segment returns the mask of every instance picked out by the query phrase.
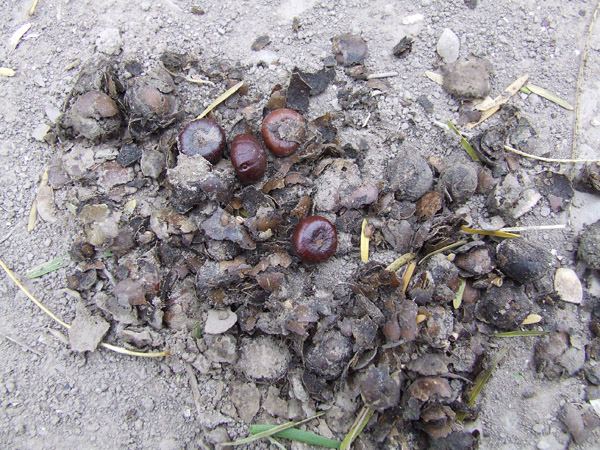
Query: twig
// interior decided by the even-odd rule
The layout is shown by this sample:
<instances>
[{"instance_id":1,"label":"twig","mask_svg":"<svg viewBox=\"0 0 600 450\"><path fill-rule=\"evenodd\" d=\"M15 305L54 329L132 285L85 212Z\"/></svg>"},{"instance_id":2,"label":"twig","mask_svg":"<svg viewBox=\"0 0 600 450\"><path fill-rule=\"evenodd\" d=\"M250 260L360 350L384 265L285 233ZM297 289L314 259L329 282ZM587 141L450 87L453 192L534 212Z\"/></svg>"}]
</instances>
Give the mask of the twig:
<instances>
[{"instance_id":1,"label":"twig","mask_svg":"<svg viewBox=\"0 0 600 450\"><path fill-rule=\"evenodd\" d=\"M63 321L54 314L30 293L20 282L0 258L0 265L14 283L43 311L59 324L68 329L72 326ZM146 352L140 352L129 350L125 348L102 342L101 341L100 346L121 354L143 357L161 357L170 355L170 350L165 350L161 352L154 353Z\"/></svg>"},{"instance_id":2,"label":"twig","mask_svg":"<svg viewBox=\"0 0 600 450\"><path fill-rule=\"evenodd\" d=\"M1 240L0 238L0 244L4 243L5 241L9 239L17 228L19 224L18 222Z\"/></svg>"},{"instance_id":3,"label":"twig","mask_svg":"<svg viewBox=\"0 0 600 450\"><path fill-rule=\"evenodd\" d=\"M600 162L600 159L564 159L550 158L542 157L530 154L513 148L505 144L504 149L513 153L529 158L541 161L553 163L585 163Z\"/></svg>"},{"instance_id":4,"label":"twig","mask_svg":"<svg viewBox=\"0 0 600 450\"><path fill-rule=\"evenodd\" d=\"M367 76L367 80L376 79L386 78L390 77L394 77L399 75L399 73L395 71L390 71L392 72L384 72L371 74Z\"/></svg>"},{"instance_id":5,"label":"twig","mask_svg":"<svg viewBox=\"0 0 600 450\"><path fill-rule=\"evenodd\" d=\"M15 338L13 338L9 336L2 332L0 332L0 335L6 339L16 344L33 353L39 356L44 356L39 352L23 342Z\"/></svg>"},{"instance_id":6,"label":"twig","mask_svg":"<svg viewBox=\"0 0 600 450\"><path fill-rule=\"evenodd\" d=\"M192 392L194 403L195 404L198 416L200 416L202 412L198 382L192 367L189 363L185 363L185 368L189 381L190 388Z\"/></svg>"}]
</instances>

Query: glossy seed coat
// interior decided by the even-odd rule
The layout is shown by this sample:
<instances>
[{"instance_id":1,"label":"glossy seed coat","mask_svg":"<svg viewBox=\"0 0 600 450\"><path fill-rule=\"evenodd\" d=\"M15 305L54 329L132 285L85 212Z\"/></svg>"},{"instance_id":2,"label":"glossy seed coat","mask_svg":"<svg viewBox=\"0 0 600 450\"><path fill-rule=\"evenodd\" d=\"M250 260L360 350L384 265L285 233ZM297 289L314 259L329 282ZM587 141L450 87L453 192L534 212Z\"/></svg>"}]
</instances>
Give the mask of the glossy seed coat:
<instances>
[{"instance_id":1,"label":"glossy seed coat","mask_svg":"<svg viewBox=\"0 0 600 450\"><path fill-rule=\"evenodd\" d=\"M292 247L297 256L303 261L307 263L315 263L322 262L330 258L335 252L337 248L337 232L333 224L325 218L320 216L309 216L299 222L294 231L292 238Z\"/></svg>"},{"instance_id":2,"label":"glossy seed coat","mask_svg":"<svg viewBox=\"0 0 600 450\"><path fill-rule=\"evenodd\" d=\"M274 110L264 118L261 133L267 147L275 156L282 157L286 157L291 155L297 150L299 143L305 136L305 122L303 116L295 111L285 108Z\"/></svg>"},{"instance_id":3,"label":"glossy seed coat","mask_svg":"<svg viewBox=\"0 0 600 450\"><path fill-rule=\"evenodd\" d=\"M267 168L267 159L265 150L260 141L250 134L240 134L235 137L231 145L230 154L232 163L235 171L239 179L242 183L254 183L260 181L263 177Z\"/></svg>"}]
</instances>

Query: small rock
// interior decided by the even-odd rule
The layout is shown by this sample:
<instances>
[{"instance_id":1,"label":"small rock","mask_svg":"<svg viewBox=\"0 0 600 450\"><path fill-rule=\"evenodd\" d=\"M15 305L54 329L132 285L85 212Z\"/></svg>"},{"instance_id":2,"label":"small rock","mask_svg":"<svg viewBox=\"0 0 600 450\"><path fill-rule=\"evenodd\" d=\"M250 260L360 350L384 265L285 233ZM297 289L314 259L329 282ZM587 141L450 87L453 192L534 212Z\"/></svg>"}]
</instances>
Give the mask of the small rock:
<instances>
[{"instance_id":1,"label":"small rock","mask_svg":"<svg viewBox=\"0 0 600 450\"><path fill-rule=\"evenodd\" d=\"M407 150L406 153L397 156L388 162L387 171L390 189L396 193L396 197L400 200L416 201L429 191L433 182L433 175L431 170L425 159L420 156L414 151Z\"/></svg>"},{"instance_id":2,"label":"small rock","mask_svg":"<svg viewBox=\"0 0 600 450\"><path fill-rule=\"evenodd\" d=\"M98 184L104 191L108 193L116 186L126 184L134 179L134 174L133 170L122 166L115 161L110 161L98 167Z\"/></svg>"},{"instance_id":3,"label":"small rock","mask_svg":"<svg viewBox=\"0 0 600 450\"><path fill-rule=\"evenodd\" d=\"M452 202L459 203L463 203L472 197L476 190L478 185L478 181L477 168L472 165L455 164L444 169L441 174L438 182L437 189L442 192L447 192L450 196Z\"/></svg>"},{"instance_id":4,"label":"small rock","mask_svg":"<svg viewBox=\"0 0 600 450\"><path fill-rule=\"evenodd\" d=\"M205 335L204 340L208 348L204 355L212 362L219 363L228 363L233 364L238 360L237 345L237 341L233 336L226 334L222 335Z\"/></svg>"},{"instance_id":5,"label":"small rock","mask_svg":"<svg viewBox=\"0 0 600 450\"><path fill-rule=\"evenodd\" d=\"M54 124L58 124L59 120L62 115L62 111L60 109L53 105L48 105L45 107L45 111L47 118Z\"/></svg>"},{"instance_id":6,"label":"small rock","mask_svg":"<svg viewBox=\"0 0 600 450\"><path fill-rule=\"evenodd\" d=\"M552 435L544 435L537 443L536 448L539 450L564 450L568 447L564 444L560 443L556 437Z\"/></svg>"},{"instance_id":7,"label":"small rock","mask_svg":"<svg viewBox=\"0 0 600 450\"><path fill-rule=\"evenodd\" d=\"M129 279L125 279L117 283L114 290L116 296L120 305L125 307L132 306L143 305L147 303L143 290L142 282Z\"/></svg>"},{"instance_id":8,"label":"small rock","mask_svg":"<svg viewBox=\"0 0 600 450\"><path fill-rule=\"evenodd\" d=\"M580 410L572 403L566 403L559 415L560 420L563 422L573 437L576 443L581 444L589 437L594 427L588 427L584 420L584 411ZM598 421L597 417L595 421Z\"/></svg>"},{"instance_id":9,"label":"small rock","mask_svg":"<svg viewBox=\"0 0 600 450\"><path fill-rule=\"evenodd\" d=\"M32 131L31 136L36 140L40 142L44 142L46 137L46 136L50 130L50 126L44 123L43 123L39 125Z\"/></svg>"},{"instance_id":10,"label":"small rock","mask_svg":"<svg viewBox=\"0 0 600 450\"><path fill-rule=\"evenodd\" d=\"M101 53L111 56L118 55L121 51L121 49L123 42L121 35L120 30L116 28L105 28L99 33L97 38L95 42L97 50Z\"/></svg>"},{"instance_id":11,"label":"small rock","mask_svg":"<svg viewBox=\"0 0 600 450\"><path fill-rule=\"evenodd\" d=\"M416 380L405 390L402 399L403 409L402 414L404 419L413 421L420 419L421 409L424 404L430 401L449 399L452 395L452 390L449 383L446 379L438 377L424 377Z\"/></svg>"},{"instance_id":12,"label":"small rock","mask_svg":"<svg viewBox=\"0 0 600 450\"><path fill-rule=\"evenodd\" d=\"M345 66L350 66L359 64L363 64L367 51L367 43L359 36L348 34L344 34L335 37L332 39L334 52L338 64Z\"/></svg>"},{"instance_id":13,"label":"small rock","mask_svg":"<svg viewBox=\"0 0 600 450\"><path fill-rule=\"evenodd\" d=\"M72 104L67 113L63 122L64 126L71 127L79 134L93 141L96 141L109 138L117 133L121 125L121 119L117 105L113 99L103 92L99 91L89 91L79 96Z\"/></svg>"},{"instance_id":14,"label":"small rock","mask_svg":"<svg viewBox=\"0 0 600 450\"><path fill-rule=\"evenodd\" d=\"M459 56L460 42L458 36L450 29L446 28L443 31L437 43L437 52L442 59L446 63L452 63L456 61Z\"/></svg>"},{"instance_id":15,"label":"small rock","mask_svg":"<svg viewBox=\"0 0 600 450\"><path fill-rule=\"evenodd\" d=\"M72 349L77 352L94 351L100 343L110 327L109 323L99 316L92 316L89 311L82 306L78 306L76 316L69 329L69 342Z\"/></svg>"},{"instance_id":16,"label":"small rock","mask_svg":"<svg viewBox=\"0 0 600 450\"><path fill-rule=\"evenodd\" d=\"M148 328L144 328L140 330L136 329L131 329L120 329L117 334L120 339L139 348L148 347L146 346L158 347L163 344L164 340L159 333Z\"/></svg>"},{"instance_id":17,"label":"small rock","mask_svg":"<svg viewBox=\"0 0 600 450\"><path fill-rule=\"evenodd\" d=\"M590 268L600 270L600 220L590 225L585 226L579 242L578 257L587 263Z\"/></svg>"},{"instance_id":18,"label":"small rock","mask_svg":"<svg viewBox=\"0 0 600 450\"><path fill-rule=\"evenodd\" d=\"M208 311L208 316L205 324L204 331L207 334L220 334L224 333L234 326L237 321L237 315L229 309L223 310L212 310Z\"/></svg>"},{"instance_id":19,"label":"small rock","mask_svg":"<svg viewBox=\"0 0 600 450\"><path fill-rule=\"evenodd\" d=\"M560 299L567 302L579 304L583 301L583 289L580 281L576 273L572 269L566 268L559 268L556 272L554 282L554 288Z\"/></svg>"},{"instance_id":20,"label":"small rock","mask_svg":"<svg viewBox=\"0 0 600 450\"><path fill-rule=\"evenodd\" d=\"M369 366L361 379L360 385L361 395L366 406L375 410L382 411L388 408L394 407L398 405L400 398L400 377L398 372L390 375L388 366L384 364L377 367L373 366Z\"/></svg>"},{"instance_id":21,"label":"small rock","mask_svg":"<svg viewBox=\"0 0 600 450\"><path fill-rule=\"evenodd\" d=\"M267 35L264 35L257 37L251 46L251 50L256 52L261 50L268 45L271 41L270 37Z\"/></svg>"},{"instance_id":22,"label":"small rock","mask_svg":"<svg viewBox=\"0 0 600 450\"><path fill-rule=\"evenodd\" d=\"M449 358L442 354L436 353L426 353L408 364L409 369L423 376L431 376L444 375L448 373L448 365L450 361Z\"/></svg>"},{"instance_id":23,"label":"small rock","mask_svg":"<svg viewBox=\"0 0 600 450\"><path fill-rule=\"evenodd\" d=\"M306 367L316 374L329 380L334 379L340 376L346 364L350 359L352 355L352 347L351 340L343 335L338 331L333 330L324 334L322 338L310 348L306 351L305 356Z\"/></svg>"},{"instance_id":24,"label":"small rock","mask_svg":"<svg viewBox=\"0 0 600 450\"><path fill-rule=\"evenodd\" d=\"M596 385L600 385L600 364L597 363L593 364L592 363L593 360L588 359L585 365L584 373L589 383Z\"/></svg>"},{"instance_id":25,"label":"small rock","mask_svg":"<svg viewBox=\"0 0 600 450\"><path fill-rule=\"evenodd\" d=\"M107 313L115 320L123 325L132 324L138 324L137 310L129 305L122 305L118 302L116 297L112 295L109 295L103 292L99 292L94 295L93 300L97 307L106 313Z\"/></svg>"},{"instance_id":26,"label":"small rock","mask_svg":"<svg viewBox=\"0 0 600 450\"><path fill-rule=\"evenodd\" d=\"M466 271L473 275L478 276L484 275L490 272L495 268L495 264L490 253L490 249L486 247L479 247L468 252L457 255L454 261L454 264L461 269Z\"/></svg>"},{"instance_id":27,"label":"small rock","mask_svg":"<svg viewBox=\"0 0 600 450\"><path fill-rule=\"evenodd\" d=\"M409 37L405 36L393 47L392 52L394 56L400 58L405 56L412 51L413 40Z\"/></svg>"},{"instance_id":28,"label":"small rock","mask_svg":"<svg viewBox=\"0 0 600 450\"><path fill-rule=\"evenodd\" d=\"M546 249L531 243L523 239L507 239L497 246L497 256L498 268L508 276L522 284L529 283L540 279L550 272L556 266L556 261L553 255Z\"/></svg>"},{"instance_id":29,"label":"small rock","mask_svg":"<svg viewBox=\"0 0 600 450\"><path fill-rule=\"evenodd\" d=\"M567 333L553 332L539 340L535 345L534 360L537 372L542 372L547 378L552 379L558 378L563 372L563 370L561 366L557 364L557 360L565 353L569 346Z\"/></svg>"},{"instance_id":30,"label":"small rock","mask_svg":"<svg viewBox=\"0 0 600 450\"><path fill-rule=\"evenodd\" d=\"M147 149L142 152L140 167L142 172L144 176L152 178L157 179L166 168L166 158L164 154L157 150L151 149Z\"/></svg>"},{"instance_id":31,"label":"small rock","mask_svg":"<svg viewBox=\"0 0 600 450\"><path fill-rule=\"evenodd\" d=\"M489 82L491 66L489 62L478 58L474 58L467 61L456 61L445 66L443 70L443 86L446 91L455 96L461 98L482 98L486 96L490 93L490 86Z\"/></svg>"},{"instance_id":32,"label":"small rock","mask_svg":"<svg viewBox=\"0 0 600 450\"><path fill-rule=\"evenodd\" d=\"M252 383L237 383L233 385L230 396L233 403L237 410L239 416L246 424L250 424L260 408L261 400L260 390Z\"/></svg>"},{"instance_id":33,"label":"small rock","mask_svg":"<svg viewBox=\"0 0 600 450\"><path fill-rule=\"evenodd\" d=\"M274 381L283 377L287 372L289 364L291 360L291 355L288 348L273 338L265 336L263 336L250 340L246 340L242 343L240 360L238 365L246 377L256 380Z\"/></svg>"},{"instance_id":34,"label":"small rock","mask_svg":"<svg viewBox=\"0 0 600 450\"><path fill-rule=\"evenodd\" d=\"M508 330L513 330L518 328L531 311L531 301L523 291L506 283L500 288L493 286L481 297L477 304L476 314L477 318L498 328Z\"/></svg>"},{"instance_id":35,"label":"small rock","mask_svg":"<svg viewBox=\"0 0 600 450\"><path fill-rule=\"evenodd\" d=\"M120 165L124 167L128 167L132 165L139 160L142 156L142 148L135 144L126 144L120 147L118 156L117 156L116 160Z\"/></svg>"},{"instance_id":36,"label":"small rock","mask_svg":"<svg viewBox=\"0 0 600 450\"><path fill-rule=\"evenodd\" d=\"M263 409L271 415L275 417L283 418L287 418L288 407L288 403L283 399L279 397L280 391L274 386L269 386L267 392L267 396L263 403Z\"/></svg>"},{"instance_id":37,"label":"small rock","mask_svg":"<svg viewBox=\"0 0 600 450\"><path fill-rule=\"evenodd\" d=\"M219 208L210 218L201 223L201 228L209 238L220 240L227 240L235 243L244 249L255 249L256 245L244 227L231 215L225 211Z\"/></svg>"}]
</instances>

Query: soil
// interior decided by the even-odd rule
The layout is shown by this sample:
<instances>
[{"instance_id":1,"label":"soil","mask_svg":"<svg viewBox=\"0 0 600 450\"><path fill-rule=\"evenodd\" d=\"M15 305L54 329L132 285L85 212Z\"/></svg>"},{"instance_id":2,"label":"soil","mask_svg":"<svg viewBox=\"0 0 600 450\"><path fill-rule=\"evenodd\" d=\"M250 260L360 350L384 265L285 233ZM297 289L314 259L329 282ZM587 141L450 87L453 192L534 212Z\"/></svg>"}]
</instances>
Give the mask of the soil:
<instances>
[{"instance_id":1,"label":"soil","mask_svg":"<svg viewBox=\"0 0 600 450\"><path fill-rule=\"evenodd\" d=\"M387 161L408 146L426 159L435 156L448 164L471 163L455 134L439 125L449 120L458 124L460 102L425 75L426 70L441 73L442 61L436 51L437 41L447 27L460 38L460 60L474 55L491 63L491 97L496 96L519 76L528 73L531 81L575 105L581 58L596 5L589 1L435 1L373 2L300 0L195 3L179 0L152 2L41 0L32 16L27 15L31 2L4 1L0 6L1 66L15 69L15 77L1 77L0 128L0 257L34 295L55 314L70 324L75 319L77 300L65 282L75 264L29 280L24 275L39 264L68 253L83 227L68 209L80 187L72 183L54 192L55 211L38 219L29 233L28 219L44 171L65 148L61 143L50 144L42 140L86 63L96 56L140 63L143 71L155 66L166 51L195 56L204 67L224 62L242 67L249 94L262 108L277 82L287 87L293 68L316 73L333 54L332 37L345 33L360 35L369 46L365 66L370 73L398 72L377 88L375 110L353 110L352 126L339 129L339 142L364 152L362 177L382 181ZM158 359L125 356L104 349L80 354L70 350L64 329L39 310L3 273L0 282L0 440L3 448L210 448L217 443L246 436L248 423L271 423L288 419L290 383L247 380L226 354L232 343L219 337L196 344L187 331L161 330L162 348L170 348L172 356ZM479 397L479 416L465 428L479 431L481 449L596 448L600 433L597 428L581 443L575 442L558 416L565 405L587 406L589 384L581 371L552 380L536 372L533 350L538 338L527 337L494 343L510 349ZM584 225L600 220L600 196L576 191L571 207L555 213L545 197L514 223L520 226L566 224L566 228L524 232L525 238L550 250L559 265L574 268L584 283L583 304L559 302L551 310L540 306L534 311L562 330L568 330L572 347L582 351L592 338L589 328L591 309L600 294L598 274L577 260L578 237ZM510 101L538 132L533 154L554 158L573 157L575 113L535 95L516 94ZM600 24L592 30L581 85L575 157L600 159L600 96L595 75L600 67ZM214 86L192 84L178 78L177 88L184 99L182 124L196 116L228 87L222 82ZM332 279L341 280L360 265L359 250L340 238L343 256L313 271L316 290L326 290ZM341 86L365 87L336 67L338 82L310 100L308 119L341 109L337 93ZM484 197L476 194L460 207L479 228L490 222ZM549 171L570 174L570 166L521 159L519 164L533 176ZM243 115L228 109L227 102L215 110L215 117L231 125ZM340 439L346 432L325 421L313 430ZM399 58L393 55L394 46L407 36L413 39L412 49ZM389 250L371 254L373 260L389 265L398 255ZM8 40L25 23L32 24L14 49ZM251 50L254 40L267 34L271 41L260 51ZM77 143L87 149L93 145L81 137ZM211 348L221 348L219 355L210 354ZM247 448L267 448L259 442ZM290 416L306 417L308 410ZM463 128L468 138L476 133ZM365 438L363 449L373 445ZM247 412L260 406L255 416Z\"/></svg>"}]
</instances>

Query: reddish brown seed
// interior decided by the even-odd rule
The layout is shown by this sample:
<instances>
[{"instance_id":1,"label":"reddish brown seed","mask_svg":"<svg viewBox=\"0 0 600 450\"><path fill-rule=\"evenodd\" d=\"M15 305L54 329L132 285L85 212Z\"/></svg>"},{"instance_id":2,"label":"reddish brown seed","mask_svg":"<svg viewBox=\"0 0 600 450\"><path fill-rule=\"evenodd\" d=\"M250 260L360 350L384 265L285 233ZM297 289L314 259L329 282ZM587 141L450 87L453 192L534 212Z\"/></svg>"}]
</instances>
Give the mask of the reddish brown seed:
<instances>
[{"instance_id":1,"label":"reddish brown seed","mask_svg":"<svg viewBox=\"0 0 600 450\"><path fill-rule=\"evenodd\" d=\"M337 232L334 226L330 221L323 217L317 216L309 216L299 222L294 231L292 238L292 247L294 251L301 260L307 263L316 263L324 261L328 259L335 253L337 246Z\"/></svg>"},{"instance_id":2,"label":"reddish brown seed","mask_svg":"<svg viewBox=\"0 0 600 450\"><path fill-rule=\"evenodd\" d=\"M226 145L225 134L221 127L212 119L204 118L203 119L195 120L189 123L178 136L178 147L180 152L190 156L199 154L213 164L217 163L222 158Z\"/></svg>"},{"instance_id":3,"label":"reddish brown seed","mask_svg":"<svg viewBox=\"0 0 600 450\"><path fill-rule=\"evenodd\" d=\"M261 133L266 145L273 154L279 157L285 157L293 154L304 137L306 128L304 119L302 115L290 109L283 108L273 111L265 117L262 124Z\"/></svg>"},{"instance_id":4,"label":"reddish brown seed","mask_svg":"<svg viewBox=\"0 0 600 450\"><path fill-rule=\"evenodd\" d=\"M230 155L233 166L236 173L241 182L246 183L254 183L260 181L263 177L267 168L267 162L266 153L263 146L260 141L250 134L240 134L235 137L231 145Z\"/></svg>"}]
</instances>

